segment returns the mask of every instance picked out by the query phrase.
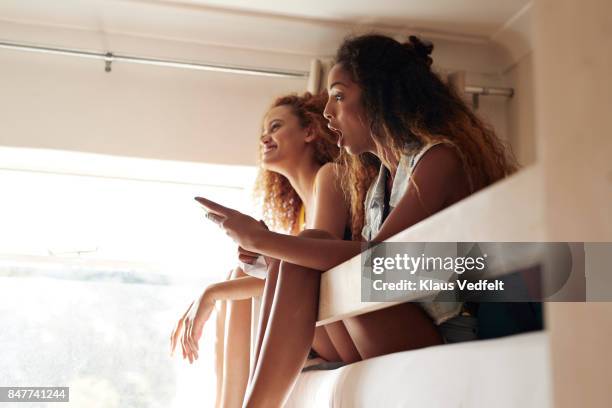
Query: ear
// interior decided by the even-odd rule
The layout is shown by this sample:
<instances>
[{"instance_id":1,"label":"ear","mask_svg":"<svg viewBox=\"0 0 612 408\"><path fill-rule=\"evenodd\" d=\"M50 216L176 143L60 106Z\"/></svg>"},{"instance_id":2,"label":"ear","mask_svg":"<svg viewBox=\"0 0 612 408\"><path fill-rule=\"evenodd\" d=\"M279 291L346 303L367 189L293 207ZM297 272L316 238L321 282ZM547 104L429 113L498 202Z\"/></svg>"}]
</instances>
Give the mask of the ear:
<instances>
[{"instance_id":1,"label":"ear","mask_svg":"<svg viewBox=\"0 0 612 408\"><path fill-rule=\"evenodd\" d=\"M304 140L306 143L310 143L316 140L317 138L318 137L316 132L315 131L313 126L309 126L306 131L307 132L305 137Z\"/></svg>"}]
</instances>

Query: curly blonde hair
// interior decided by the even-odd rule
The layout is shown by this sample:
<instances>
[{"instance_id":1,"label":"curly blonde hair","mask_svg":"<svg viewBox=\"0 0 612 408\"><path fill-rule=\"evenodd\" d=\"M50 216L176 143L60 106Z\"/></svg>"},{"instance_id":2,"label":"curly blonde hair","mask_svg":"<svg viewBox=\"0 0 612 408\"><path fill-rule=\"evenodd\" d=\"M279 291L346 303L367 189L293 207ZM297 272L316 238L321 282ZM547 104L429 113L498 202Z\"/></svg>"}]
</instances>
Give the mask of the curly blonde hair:
<instances>
[{"instance_id":1,"label":"curly blonde hair","mask_svg":"<svg viewBox=\"0 0 612 408\"><path fill-rule=\"evenodd\" d=\"M294 233L299 232L298 220L302 202L299 196L286 177L278 173L263 168L261 164L255 187L255 199L261 203L263 219L271 229ZM293 94L280 97L271 105L270 109L281 106L289 106L293 113L298 119L302 128L312 128L319 137L313 142L315 154L315 159L320 165L337 160L339 149L336 145L337 136L327 127L327 122L323 116L323 111L327 102L327 92L315 95L307 92L302 95ZM260 148L260 163L262 152Z\"/></svg>"}]
</instances>

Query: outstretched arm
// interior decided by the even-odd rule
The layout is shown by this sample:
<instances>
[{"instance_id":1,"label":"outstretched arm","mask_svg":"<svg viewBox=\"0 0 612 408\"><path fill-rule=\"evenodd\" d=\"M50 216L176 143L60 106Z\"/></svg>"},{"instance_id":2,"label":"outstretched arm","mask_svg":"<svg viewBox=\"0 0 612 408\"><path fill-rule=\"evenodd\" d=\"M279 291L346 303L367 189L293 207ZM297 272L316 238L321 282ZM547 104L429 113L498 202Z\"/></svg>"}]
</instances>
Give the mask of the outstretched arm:
<instances>
[{"instance_id":1,"label":"outstretched arm","mask_svg":"<svg viewBox=\"0 0 612 408\"><path fill-rule=\"evenodd\" d=\"M244 249L271 257L319 270L327 270L359 253L362 246L357 242L341 241L348 221L348 207L338 179L338 172L334 164L328 163L319 170L315 181L313 208L308 212L309 228L324 230L338 239L322 240L297 237L289 235L270 232L254 219L239 212L222 206L209 200L200 197L196 198L209 212L207 217L221 226L231 238L235 240ZM330 242L322 246L320 241Z\"/></svg>"},{"instance_id":2,"label":"outstretched arm","mask_svg":"<svg viewBox=\"0 0 612 408\"><path fill-rule=\"evenodd\" d=\"M449 199L454 191L469 189L466 175L462 167L460 158L454 148L444 145L438 145L429 150L418 163L413 173L410 187L384 222L378 234L374 237L373 242L382 242L439 211L452 203ZM251 244L257 247L260 252L285 259L293 263L325 271L359 254L364 248L363 243L355 242L282 236L268 231L258 236L259 232L255 234Z\"/></svg>"},{"instance_id":3,"label":"outstretched arm","mask_svg":"<svg viewBox=\"0 0 612 408\"><path fill-rule=\"evenodd\" d=\"M362 242L296 237L271 232L265 229L255 220L234 210L226 208L206 199L198 199L210 212L208 217L223 227L230 236L246 249L266 255L318 270L325 271L353 257L362 251L363 246ZM411 186L384 222L378 234L372 241L382 242L426 218L448 205L451 192L455 191L458 184L465 185L466 177L455 149L442 145L433 148L424 155L413 172Z\"/></svg>"}]
</instances>

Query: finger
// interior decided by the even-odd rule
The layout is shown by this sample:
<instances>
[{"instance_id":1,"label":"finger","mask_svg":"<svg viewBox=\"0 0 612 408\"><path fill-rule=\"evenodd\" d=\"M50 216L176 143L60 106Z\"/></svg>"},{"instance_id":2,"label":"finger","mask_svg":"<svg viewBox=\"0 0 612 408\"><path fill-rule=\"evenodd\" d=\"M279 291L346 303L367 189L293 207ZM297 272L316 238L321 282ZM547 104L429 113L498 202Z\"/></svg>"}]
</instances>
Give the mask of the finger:
<instances>
[{"instance_id":1,"label":"finger","mask_svg":"<svg viewBox=\"0 0 612 408\"><path fill-rule=\"evenodd\" d=\"M252 265L255 264L258 257L255 257L243 255L239 255L239 257L238 257L240 261L246 264Z\"/></svg>"},{"instance_id":2,"label":"finger","mask_svg":"<svg viewBox=\"0 0 612 408\"><path fill-rule=\"evenodd\" d=\"M183 359L187 358L186 357L186 351L184 343L183 335L181 335L180 340L182 355Z\"/></svg>"},{"instance_id":3,"label":"finger","mask_svg":"<svg viewBox=\"0 0 612 408\"><path fill-rule=\"evenodd\" d=\"M199 352L199 342L201 338L202 334L202 327L201 327L198 325L194 330L194 334L193 332L195 343L196 357L197 359L197 355Z\"/></svg>"},{"instance_id":4,"label":"finger","mask_svg":"<svg viewBox=\"0 0 612 408\"><path fill-rule=\"evenodd\" d=\"M170 351L171 357L172 355L173 357L176 344L176 340L178 331L178 328L171 333L170 342L171 349Z\"/></svg>"},{"instance_id":5,"label":"finger","mask_svg":"<svg viewBox=\"0 0 612 408\"><path fill-rule=\"evenodd\" d=\"M193 362L192 353L192 352L187 342L186 346L187 354L187 360L191 363Z\"/></svg>"},{"instance_id":6,"label":"finger","mask_svg":"<svg viewBox=\"0 0 612 408\"><path fill-rule=\"evenodd\" d=\"M194 329L196 325L195 321L190 324L189 329L187 335L187 346L189 350L190 354L190 361L192 362L196 359L197 351L196 353L197 347L196 343L194 340Z\"/></svg>"},{"instance_id":7,"label":"finger","mask_svg":"<svg viewBox=\"0 0 612 408\"><path fill-rule=\"evenodd\" d=\"M192 351L189 345L188 340L186 337L185 341L186 355L187 361L188 359L191 364L193 362L192 353Z\"/></svg>"},{"instance_id":8,"label":"finger","mask_svg":"<svg viewBox=\"0 0 612 408\"><path fill-rule=\"evenodd\" d=\"M190 322L186 319L181 335L181 345L183 353L183 357L184 359L188 358L188 351L186 343L187 328L189 323Z\"/></svg>"},{"instance_id":9,"label":"finger","mask_svg":"<svg viewBox=\"0 0 612 408\"><path fill-rule=\"evenodd\" d=\"M177 325L171 336L171 356L173 356L175 351L178 338L180 336L180 332L182 328L182 318L177 324Z\"/></svg>"},{"instance_id":10,"label":"finger","mask_svg":"<svg viewBox=\"0 0 612 408\"><path fill-rule=\"evenodd\" d=\"M188 356L190 364L192 364L194 360L193 353L193 351L189 344L189 339L187 339Z\"/></svg>"},{"instance_id":11,"label":"finger","mask_svg":"<svg viewBox=\"0 0 612 408\"><path fill-rule=\"evenodd\" d=\"M199 356L198 351L196 348L194 351L193 349L193 354L194 360L198 360Z\"/></svg>"},{"instance_id":12,"label":"finger","mask_svg":"<svg viewBox=\"0 0 612 408\"><path fill-rule=\"evenodd\" d=\"M195 299L194 301L192 301L186 311L182 317L182 320L186 318L186 317L189 313L189 312L193 306L194 302L195 304Z\"/></svg>"},{"instance_id":13,"label":"finger","mask_svg":"<svg viewBox=\"0 0 612 408\"><path fill-rule=\"evenodd\" d=\"M223 216L210 212L207 212L205 216L207 219L213 222L218 225L221 225L222 223L226 218L227 217Z\"/></svg>"},{"instance_id":14,"label":"finger","mask_svg":"<svg viewBox=\"0 0 612 408\"><path fill-rule=\"evenodd\" d=\"M194 323L192 322L189 327L186 340L187 347L189 351L190 357L190 361L193 362L194 360L194 352L195 348L194 346L192 334L193 332Z\"/></svg>"},{"instance_id":15,"label":"finger","mask_svg":"<svg viewBox=\"0 0 612 408\"><path fill-rule=\"evenodd\" d=\"M174 355L174 352L176 348L177 343L179 340L184 321L191 308L193 305L194 301L192 301L186 311L178 322L173 334L171 342L172 346L171 353L171 355Z\"/></svg>"},{"instance_id":16,"label":"finger","mask_svg":"<svg viewBox=\"0 0 612 408\"><path fill-rule=\"evenodd\" d=\"M187 358L187 355L184 343L183 336L181 336L180 342L181 344L181 348L183 360Z\"/></svg>"},{"instance_id":17,"label":"finger","mask_svg":"<svg viewBox=\"0 0 612 408\"><path fill-rule=\"evenodd\" d=\"M253 257L257 257L261 254L255 252L249 251L239 246L238 245L238 250L239 256L242 255L244 255Z\"/></svg>"},{"instance_id":18,"label":"finger","mask_svg":"<svg viewBox=\"0 0 612 408\"><path fill-rule=\"evenodd\" d=\"M187 336L187 345L189 349L192 359L195 348L193 341L192 332L193 334L193 324L191 324L188 331Z\"/></svg>"},{"instance_id":19,"label":"finger","mask_svg":"<svg viewBox=\"0 0 612 408\"><path fill-rule=\"evenodd\" d=\"M210 212L227 217L229 215L233 212L233 210L205 198L201 197L195 197L194 199L203 206Z\"/></svg>"},{"instance_id":20,"label":"finger","mask_svg":"<svg viewBox=\"0 0 612 408\"><path fill-rule=\"evenodd\" d=\"M173 333L172 342L172 352L174 353L181 331L183 327L183 323L184 317L178 321L175 329Z\"/></svg>"},{"instance_id":21,"label":"finger","mask_svg":"<svg viewBox=\"0 0 612 408\"><path fill-rule=\"evenodd\" d=\"M174 346L175 342L174 341L176 333L176 326L175 329L173 329L170 335L170 344L171 349L170 351L172 356L174 350Z\"/></svg>"}]
</instances>

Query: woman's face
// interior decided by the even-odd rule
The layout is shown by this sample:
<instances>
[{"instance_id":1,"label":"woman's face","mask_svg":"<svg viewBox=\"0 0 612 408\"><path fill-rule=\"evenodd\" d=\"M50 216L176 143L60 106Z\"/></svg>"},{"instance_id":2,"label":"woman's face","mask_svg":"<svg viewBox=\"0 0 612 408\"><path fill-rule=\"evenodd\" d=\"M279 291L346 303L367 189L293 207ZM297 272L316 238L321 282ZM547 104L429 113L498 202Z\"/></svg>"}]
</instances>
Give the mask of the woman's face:
<instances>
[{"instance_id":1,"label":"woman's face","mask_svg":"<svg viewBox=\"0 0 612 408\"><path fill-rule=\"evenodd\" d=\"M358 84L353 81L349 73L343 69L341 65L337 64L330 70L328 77L328 90L329 98L323 114L328 120L328 127L333 130L339 135L338 146L346 149L348 153L356 155L367 152L372 152L376 150L367 121L367 116L361 100L361 89Z\"/></svg>"},{"instance_id":2,"label":"woman's face","mask_svg":"<svg viewBox=\"0 0 612 408\"><path fill-rule=\"evenodd\" d=\"M265 169L278 172L283 173L292 166L296 165L307 151L309 142L315 139L309 130L302 128L297 117L289 106L279 106L271 109L264 118L263 130L260 142L262 164Z\"/></svg>"}]
</instances>

